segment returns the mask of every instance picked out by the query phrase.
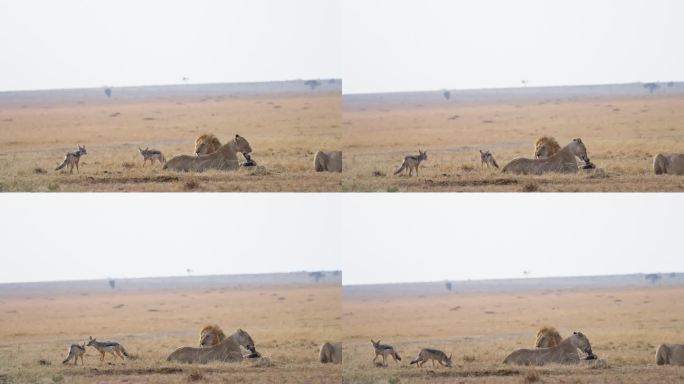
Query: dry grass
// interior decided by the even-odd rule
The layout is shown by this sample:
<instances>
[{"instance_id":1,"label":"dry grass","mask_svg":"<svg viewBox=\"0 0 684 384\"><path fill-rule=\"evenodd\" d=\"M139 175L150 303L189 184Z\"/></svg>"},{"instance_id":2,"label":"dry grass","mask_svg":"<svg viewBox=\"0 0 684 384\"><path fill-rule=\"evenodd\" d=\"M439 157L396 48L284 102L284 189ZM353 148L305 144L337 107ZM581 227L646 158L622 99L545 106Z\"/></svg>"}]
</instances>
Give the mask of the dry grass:
<instances>
[{"instance_id":1,"label":"dry grass","mask_svg":"<svg viewBox=\"0 0 684 384\"><path fill-rule=\"evenodd\" d=\"M343 115L344 169L343 190L348 191L385 191L392 188L402 191L524 191L534 184L537 191L684 191L684 178L675 176L657 176L652 173L652 158L658 152L684 152L684 97L675 95L644 95L643 97L579 98L556 100L528 100L479 102L432 100L409 102L383 101L379 95L374 102L348 102L345 95ZM490 149L501 168L516 157L532 157L534 140L543 135L553 135L563 146L576 137L581 137L587 146L590 158L600 170L570 175L518 176L506 175L497 170L481 169L479 149ZM392 176L406 154L416 154L418 149L428 150L428 160L420 167L420 177ZM376 177L378 172L385 172L388 177Z\"/></svg>"},{"instance_id":2,"label":"dry grass","mask_svg":"<svg viewBox=\"0 0 684 384\"><path fill-rule=\"evenodd\" d=\"M401 383L450 383L454 382L521 383L596 383L680 382L684 377L681 367L657 366L654 360L656 345L667 341L676 342L684 340L684 304L681 300L682 286L661 287L542 291L536 290L501 293L446 293L429 296L418 294L395 295L387 293L345 295L343 303L343 326L345 349L343 383L387 383L398 378ZM544 325L554 325L564 336L578 329L588 336L599 360L584 361L578 366L551 365L532 369L501 364L506 355L516 348L533 348L537 330ZM432 367L429 362L421 370L408 363L425 347L439 348L453 355L454 368ZM399 365L390 360L387 367L376 367L371 363L374 355L369 338L392 344L403 358Z\"/></svg>"},{"instance_id":3,"label":"dry grass","mask_svg":"<svg viewBox=\"0 0 684 384\"><path fill-rule=\"evenodd\" d=\"M99 99L79 101L46 101L39 99L33 102L18 103L5 101L0 104L0 191L324 191L340 191L340 174L317 173L312 170L313 155L318 149L339 149L341 134L340 92L318 92L270 93L195 99L171 94L140 100ZM236 172L208 172L197 175L163 171L158 163L144 167L137 146L160 149L168 159L179 154L192 154L195 137L206 132L214 133L224 142L238 134L247 138L253 149L253 158L261 167L255 170L242 169ZM81 160L81 174L53 171L68 151L74 150L76 144L86 145L88 152Z\"/></svg>"},{"instance_id":4,"label":"dry grass","mask_svg":"<svg viewBox=\"0 0 684 384\"><path fill-rule=\"evenodd\" d=\"M52 382L53 378L69 383L91 383L96 382L119 383L127 382L170 383L205 382L218 383L340 383L341 367L317 363L319 345L325 340L341 339L339 284L293 285L282 286L260 286L236 288L177 291L173 290L96 293L85 292L63 295L46 293L14 296L0 296L0 382L19 383L33 383ZM234 363L216 363L203 366L167 363L165 359L176 347L197 344L199 331L205 323L219 323L227 333L241 327L250 333L264 359ZM133 360L115 361L109 356L101 363L95 349L88 347L84 366L61 365L69 343L85 341L90 335L103 339L114 339L122 343L129 353L137 357Z\"/></svg>"}]
</instances>

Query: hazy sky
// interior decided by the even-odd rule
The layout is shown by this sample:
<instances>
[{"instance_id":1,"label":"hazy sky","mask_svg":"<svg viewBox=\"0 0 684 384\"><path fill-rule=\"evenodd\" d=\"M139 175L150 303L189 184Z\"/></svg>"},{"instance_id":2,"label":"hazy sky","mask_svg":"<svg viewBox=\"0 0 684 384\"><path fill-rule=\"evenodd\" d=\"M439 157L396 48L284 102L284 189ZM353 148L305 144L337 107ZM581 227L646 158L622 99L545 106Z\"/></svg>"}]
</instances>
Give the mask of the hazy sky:
<instances>
[{"instance_id":1,"label":"hazy sky","mask_svg":"<svg viewBox=\"0 0 684 384\"><path fill-rule=\"evenodd\" d=\"M185 275L187 267L193 269L195 275L284 272L308 270L337 270L341 268L339 228L339 204L331 204L329 195L321 194L102 194L13 194L0 194L0 206L3 218L0 222L0 282L37 281Z\"/></svg>"},{"instance_id":2,"label":"hazy sky","mask_svg":"<svg viewBox=\"0 0 684 384\"><path fill-rule=\"evenodd\" d=\"M682 245L681 219L684 206L683 194L426 194L411 194L355 195L345 200L341 210L343 217L342 221L343 284L396 282L438 281L446 279L522 278L524 270L530 271L532 277L589 275L684 271L684 249Z\"/></svg>"},{"instance_id":3,"label":"hazy sky","mask_svg":"<svg viewBox=\"0 0 684 384\"><path fill-rule=\"evenodd\" d=\"M684 1L676 0L363 0L343 0L342 5L342 34L344 93L359 93L408 90L457 89L521 86L521 80L528 80L530 85L594 84L627 82L684 80L684 51L681 47L684 34Z\"/></svg>"},{"instance_id":4,"label":"hazy sky","mask_svg":"<svg viewBox=\"0 0 684 384\"><path fill-rule=\"evenodd\" d=\"M341 77L340 26L340 0L115 0L1 0L0 5L0 50L2 54L0 90L37 89L180 83L185 75L195 83L262 81L308 78Z\"/></svg>"},{"instance_id":5,"label":"hazy sky","mask_svg":"<svg viewBox=\"0 0 684 384\"><path fill-rule=\"evenodd\" d=\"M254 273L343 269L343 284L521 277L524 269L536 277L684 271L684 256L680 223L684 206L683 194L277 194L237 194L0 194L0 205L4 219L0 221L0 282L182 275L191 267L195 275Z\"/></svg>"}]
</instances>

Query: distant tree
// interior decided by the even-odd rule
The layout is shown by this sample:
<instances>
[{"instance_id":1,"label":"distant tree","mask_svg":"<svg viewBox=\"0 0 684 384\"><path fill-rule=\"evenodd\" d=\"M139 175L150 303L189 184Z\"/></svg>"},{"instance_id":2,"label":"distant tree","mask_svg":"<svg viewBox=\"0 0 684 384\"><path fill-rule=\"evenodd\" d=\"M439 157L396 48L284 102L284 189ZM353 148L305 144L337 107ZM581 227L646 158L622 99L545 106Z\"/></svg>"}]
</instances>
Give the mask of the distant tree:
<instances>
[{"instance_id":1,"label":"distant tree","mask_svg":"<svg viewBox=\"0 0 684 384\"><path fill-rule=\"evenodd\" d=\"M321 85L321 83L317 80L308 80L303 83L307 86L308 86L313 90Z\"/></svg>"},{"instance_id":2,"label":"distant tree","mask_svg":"<svg viewBox=\"0 0 684 384\"><path fill-rule=\"evenodd\" d=\"M341 275L341 271L340 270L336 270L331 273L335 276L339 276Z\"/></svg>"},{"instance_id":3,"label":"distant tree","mask_svg":"<svg viewBox=\"0 0 684 384\"><path fill-rule=\"evenodd\" d=\"M189 275L193 275L191 274L195 271L192 269L188 268L187 270L186 268L186 273Z\"/></svg>"},{"instance_id":4,"label":"distant tree","mask_svg":"<svg viewBox=\"0 0 684 384\"><path fill-rule=\"evenodd\" d=\"M525 270L524 272L523 270L523 275L526 277L530 277L528 276L532 273L529 271Z\"/></svg>"},{"instance_id":5,"label":"distant tree","mask_svg":"<svg viewBox=\"0 0 684 384\"><path fill-rule=\"evenodd\" d=\"M678 275L674 272L671 272L669 275L669 278L674 278Z\"/></svg>"},{"instance_id":6,"label":"distant tree","mask_svg":"<svg viewBox=\"0 0 684 384\"><path fill-rule=\"evenodd\" d=\"M108 283L111 289L115 289L116 283L116 281L115 280L110 278L109 280L108 278Z\"/></svg>"},{"instance_id":7,"label":"distant tree","mask_svg":"<svg viewBox=\"0 0 684 384\"><path fill-rule=\"evenodd\" d=\"M336 83L336 79L329 79L328 82L328 84L334 84Z\"/></svg>"},{"instance_id":8,"label":"distant tree","mask_svg":"<svg viewBox=\"0 0 684 384\"><path fill-rule=\"evenodd\" d=\"M452 291L452 282L448 281L446 281L445 284L445 286L448 291Z\"/></svg>"},{"instance_id":9,"label":"distant tree","mask_svg":"<svg viewBox=\"0 0 684 384\"><path fill-rule=\"evenodd\" d=\"M312 272L307 275L315 280L315 282L317 282L323 278L324 278L325 274L323 272L317 271L316 272Z\"/></svg>"},{"instance_id":10,"label":"distant tree","mask_svg":"<svg viewBox=\"0 0 684 384\"><path fill-rule=\"evenodd\" d=\"M659 88L659 85L656 83L651 82L653 83L646 83L642 86L647 89L648 89L651 94Z\"/></svg>"},{"instance_id":11,"label":"distant tree","mask_svg":"<svg viewBox=\"0 0 684 384\"><path fill-rule=\"evenodd\" d=\"M107 97L111 97L112 93L112 89L110 87L106 87L104 91Z\"/></svg>"},{"instance_id":12,"label":"distant tree","mask_svg":"<svg viewBox=\"0 0 684 384\"><path fill-rule=\"evenodd\" d=\"M527 88L527 86L529 82L528 80L522 80L521 82L525 88L526 86Z\"/></svg>"},{"instance_id":13,"label":"distant tree","mask_svg":"<svg viewBox=\"0 0 684 384\"><path fill-rule=\"evenodd\" d=\"M655 274L655 273L653 274L647 274L644 276L646 280L649 280L653 285L663 277L659 274Z\"/></svg>"},{"instance_id":14,"label":"distant tree","mask_svg":"<svg viewBox=\"0 0 684 384\"><path fill-rule=\"evenodd\" d=\"M442 95L443 93L443 97L447 100L450 100L451 94L449 90L443 90Z\"/></svg>"},{"instance_id":15,"label":"distant tree","mask_svg":"<svg viewBox=\"0 0 684 384\"><path fill-rule=\"evenodd\" d=\"M189 80L189 78L184 76L182 79L183 82L187 83Z\"/></svg>"}]
</instances>

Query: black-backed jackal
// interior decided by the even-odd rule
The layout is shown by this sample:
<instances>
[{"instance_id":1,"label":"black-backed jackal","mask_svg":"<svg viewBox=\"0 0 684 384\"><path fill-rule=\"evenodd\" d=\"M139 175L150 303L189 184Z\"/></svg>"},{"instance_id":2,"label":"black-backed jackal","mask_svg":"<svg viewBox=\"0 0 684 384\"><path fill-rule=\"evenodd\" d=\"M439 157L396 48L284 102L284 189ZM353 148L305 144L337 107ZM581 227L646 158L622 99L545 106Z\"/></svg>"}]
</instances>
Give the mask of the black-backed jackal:
<instances>
[{"instance_id":1,"label":"black-backed jackal","mask_svg":"<svg viewBox=\"0 0 684 384\"><path fill-rule=\"evenodd\" d=\"M87 154L85 146L77 145L78 149L76 151L67 153L65 156L64 161L54 170L59 170L63 168L68 165L70 168L70 173L74 173L73 172L74 165L79 173L79 162L81 156Z\"/></svg>"},{"instance_id":2,"label":"black-backed jackal","mask_svg":"<svg viewBox=\"0 0 684 384\"><path fill-rule=\"evenodd\" d=\"M143 157L144 161L143 164L143 168L148 160L152 163L151 164L153 165L155 160L159 161L160 164L166 162L166 160L164 156L161 151L153 149L149 149L149 147L145 148L147 149L138 148L140 153Z\"/></svg>"},{"instance_id":3,"label":"black-backed jackal","mask_svg":"<svg viewBox=\"0 0 684 384\"><path fill-rule=\"evenodd\" d=\"M426 349L422 349L415 360L411 361L410 365L411 364L417 363L417 367L422 367L423 364L429 360L432 360L433 366L435 368L435 361L446 367L451 367L452 365L451 355L447 356L444 352L436 349L424 348Z\"/></svg>"},{"instance_id":4,"label":"black-backed jackal","mask_svg":"<svg viewBox=\"0 0 684 384\"><path fill-rule=\"evenodd\" d=\"M130 357L122 345L117 342L108 341L100 342L90 336L89 342L86 344L96 349L101 355L101 361L104 361L106 351L107 352L111 353L114 357L115 360L117 356L124 360L124 356L126 357Z\"/></svg>"},{"instance_id":5,"label":"black-backed jackal","mask_svg":"<svg viewBox=\"0 0 684 384\"><path fill-rule=\"evenodd\" d=\"M84 364L83 357L86 351L85 348L85 342L81 345L77 344L72 344L69 348L68 353L66 357L62 363L67 364L72 358L75 366L77 364L78 358L81 358L82 365Z\"/></svg>"},{"instance_id":6,"label":"black-backed jackal","mask_svg":"<svg viewBox=\"0 0 684 384\"><path fill-rule=\"evenodd\" d=\"M394 347L386 344L382 344L379 339L377 342L371 339L371 342L374 348L375 352L375 356L373 360L374 363L379 356L382 356L383 360L383 365L386 365L386 358L388 355L393 357L394 361L398 363L401 359L401 358L394 348Z\"/></svg>"},{"instance_id":7,"label":"black-backed jackal","mask_svg":"<svg viewBox=\"0 0 684 384\"><path fill-rule=\"evenodd\" d=\"M489 150L485 151L480 150L481 160L481 167L483 168L485 164L486 164L489 169L491 165L492 166L498 169L499 167L493 156Z\"/></svg>"},{"instance_id":8,"label":"black-backed jackal","mask_svg":"<svg viewBox=\"0 0 684 384\"><path fill-rule=\"evenodd\" d=\"M416 172L416 176L418 176L418 168L421 162L427 159L427 151L423 151L419 150L419 155L414 155L406 156L401 166L394 174L396 175L402 172L402 171L407 170L410 176L412 176L414 168Z\"/></svg>"}]
</instances>

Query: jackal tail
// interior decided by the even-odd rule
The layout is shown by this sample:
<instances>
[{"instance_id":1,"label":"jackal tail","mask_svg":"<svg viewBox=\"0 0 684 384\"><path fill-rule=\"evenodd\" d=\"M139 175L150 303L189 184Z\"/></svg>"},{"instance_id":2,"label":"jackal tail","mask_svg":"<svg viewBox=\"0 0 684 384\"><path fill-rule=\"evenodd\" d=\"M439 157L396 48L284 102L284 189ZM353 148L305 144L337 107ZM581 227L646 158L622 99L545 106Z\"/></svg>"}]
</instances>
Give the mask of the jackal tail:
<instances>
[{"instance_id":1,"label":"jackal tail","mask_svg":"<svg viewBox=\"0 0 684 384\"><path fill-rule=\"evenodd\" d=\"M401 172L406 169L406 162L403 162L401 166L398 170L394 172L394 175L396 175L400 173Z\"/></svg>"},{"instance_id":2,"label":"jackal tail","mask_svg":"<svg viewBox=\"0 0 684 384\"><path fill-rule=\"evenodd\" d=\"M420 362L421 360L419 356L418 358L417 358L414 360L410 362L410 364L414 364Z\"/></svg>"},{"instance_id":3,"label":"jackal tail","mask_svg":"<svg viewBox=\"0 0 684 384\"><path fill-rule=\"evenodd\" d=\"M166 159L164 155L162 154L160 154L160 159L162 163L166 163Z\"/></svg>"},{"instance_id":4,"label":"jackal tail","mask_svg":"<svg viewBox=\"0 0 684 384\"><path fill-rule=\"evenodd\" d=\"M130 356L124 348L123 346L120 346L120 350L123 355L128 358L130 358Z\"/></svg>"},{"instance_id":5,"label":"jackal tail","mask_svg":"<svg viewBox=\"0 0 684 384\"><path fill-rule=\"evenodd\" d=\"M492 158L492 163L495 168L499 169L499 166L494 158Z\"/></svg>"},{"instance_id":6,"label":"jackal tail","mask_svg":"<svg viewBox=\"0 0 684 384\"><path fill-rule=\"evenodd\" d=\"M401 361L401 357L399 355L395 350L393 353L395 358L399 361Z\"/></svg>"},{"instance_id":7,"label":"jackal tail","mask_svg":"<svg viewBox=\"0 0 684 384\"><path fill-rule=\"evenodd\" d=\"M62 164L58 166L55 170L59 170L63 168L67 165L68 161L68 160L69 159L65 158Z\"/></svg>"}]
</instances>

